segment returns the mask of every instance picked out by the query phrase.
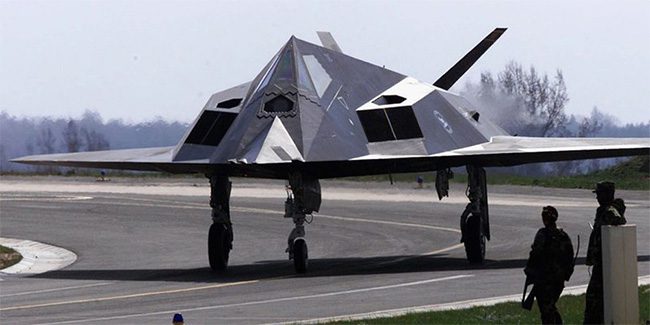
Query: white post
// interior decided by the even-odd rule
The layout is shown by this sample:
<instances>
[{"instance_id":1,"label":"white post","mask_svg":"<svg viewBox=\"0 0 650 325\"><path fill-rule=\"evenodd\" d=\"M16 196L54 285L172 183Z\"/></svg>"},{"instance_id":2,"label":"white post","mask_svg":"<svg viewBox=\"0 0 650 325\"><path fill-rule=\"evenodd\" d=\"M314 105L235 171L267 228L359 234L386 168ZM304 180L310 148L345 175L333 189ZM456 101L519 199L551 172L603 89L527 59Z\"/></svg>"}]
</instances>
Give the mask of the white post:
<instances>
[{"instance_id":1,"label":"white post","mask_svg":"<svg viewBox=\"0 0 650 325\"><path fill-rule=\"evenodd\" d=\"M620 226L602 226L602 252L603 272L604 324L627 324L638 323L639 312L638 291L638 285L636 225L624 225Z\"/></svg>"}]
</instances>

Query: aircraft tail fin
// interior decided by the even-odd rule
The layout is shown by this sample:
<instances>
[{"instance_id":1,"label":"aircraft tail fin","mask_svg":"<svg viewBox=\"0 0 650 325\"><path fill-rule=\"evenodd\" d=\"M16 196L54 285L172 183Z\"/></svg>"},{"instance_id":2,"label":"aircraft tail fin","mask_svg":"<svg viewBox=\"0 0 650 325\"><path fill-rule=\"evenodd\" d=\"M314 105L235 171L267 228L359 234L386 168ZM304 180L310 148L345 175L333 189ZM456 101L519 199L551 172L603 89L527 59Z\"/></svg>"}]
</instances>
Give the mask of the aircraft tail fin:
<instances>
[{"instance_id":1,"label":"aircraft tail fin","mask_svg":"<svg viewBox=\"0 0 650 325\"><path fill-rule=\"evenodd\" d=\"M343 53L341 49L333 37L330 32L322 31L317 31L318 36L323 46L324 47L328 49L342 53Z\"/></svg>"},{"instance_id":2,"label":"aircraft tail fin","mask_svg":"<svg viewBox=\"0 0 650 325\"><path fill-rule=\"evenodd\" d=\"M506 30L508 28L497 28L489 34L444 74L432 85L447 90L466 73L469 69L498 39Z\"/></svg>"}]
</instances>

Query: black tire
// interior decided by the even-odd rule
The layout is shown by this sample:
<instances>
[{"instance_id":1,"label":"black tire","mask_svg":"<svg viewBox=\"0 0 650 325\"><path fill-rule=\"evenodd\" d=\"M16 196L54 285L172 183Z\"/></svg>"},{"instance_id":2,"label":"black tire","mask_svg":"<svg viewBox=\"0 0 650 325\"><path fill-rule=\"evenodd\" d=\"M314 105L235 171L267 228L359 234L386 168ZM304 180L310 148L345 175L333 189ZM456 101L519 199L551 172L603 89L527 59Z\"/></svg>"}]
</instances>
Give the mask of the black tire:
<instances>
[{"instance_id":1,"label":"black tire","mask_svg":"<svg viewBox=\"0 0 650 325\"><path fill-rule=\"evenodd\" d=\"M486 238L481 229L481 221L479 216L471 215L468 219L465 228L466 233L464 237L464 244L467 258L470 264L482 264L485 258Z\"/></svg>"},{"instance_id":2,"label":"black tire","mask_svg":"<svg viewBox=\"0 0 650 325\"><path fill-rule=\"evenodd\" d=\"M296 239L293 244L293 256L294 266L296 273L304 273L307 271L308 261L308 250L307 245L304 239Z\"/></svg>"},{"instance_id":3,"label":"black tire","mask_svg":"<svg viewBox=\"0 0 650 325\"><path fill-rule=\"evenodd\" d=\"M230 247L230 239L229 239L227 226L223 224L212 224L209 231L208 246L208 253L210 266L213 271L222 271L226 270L228 262Z\"/></svg>"}]
</instances>

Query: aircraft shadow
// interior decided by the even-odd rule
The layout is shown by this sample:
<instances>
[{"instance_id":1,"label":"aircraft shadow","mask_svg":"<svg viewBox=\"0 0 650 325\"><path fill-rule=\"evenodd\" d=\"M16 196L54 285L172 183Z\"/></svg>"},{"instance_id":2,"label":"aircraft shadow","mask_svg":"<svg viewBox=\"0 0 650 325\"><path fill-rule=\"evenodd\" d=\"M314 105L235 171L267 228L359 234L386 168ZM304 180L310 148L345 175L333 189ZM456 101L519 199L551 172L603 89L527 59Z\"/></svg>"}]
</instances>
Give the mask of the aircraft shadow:
<instances>
[{"instance_id":1,"label":"aircraft shadow","mask_svg":"<svg viewBox=\"0 0 650 325\"><path fill-rule=\"evenodd\" d=\"M83 280L122 281L156 281L210 283L222 283L279 278L310 277L324 277L358 275L389 274L447 271L493 270L504 269L524 269L527 259L487 260L482 265L470 264L463 258L449 257L445 254L422 256L417 255L411 256L361 257L322 259L309 259L309 272L302 274L295 274L292 262L287 260L261 261L253 264L229 266L226 272L213 272L209 267L182 269L117 269L95 270L59 270L31 276L33 278ZM638 261L650 261L650 255L638 256ZM584 258L578 258L576 264L580 265L584 264Z\"/></svg>"}]
</instances>

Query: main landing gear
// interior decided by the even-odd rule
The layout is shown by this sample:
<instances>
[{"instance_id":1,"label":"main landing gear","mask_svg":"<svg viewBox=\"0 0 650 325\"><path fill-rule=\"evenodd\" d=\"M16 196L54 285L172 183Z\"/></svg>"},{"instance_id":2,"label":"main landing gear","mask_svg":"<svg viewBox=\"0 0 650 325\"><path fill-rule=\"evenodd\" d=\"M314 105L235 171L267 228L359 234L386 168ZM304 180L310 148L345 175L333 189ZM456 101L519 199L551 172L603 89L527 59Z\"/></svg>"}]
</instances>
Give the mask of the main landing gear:
<instances>
[{"instance_id":1,"label":"main landing gear","mask_svg":"<svg viewBox=\"0 0 650 325\"><path fill-rule=\"evenodd\" d=\"M475 264L483 263L485 258L486 244L486 240L490 239L486 178L485 170L480 167L469 165L467 166L468 178L468 186L466 194L470 201L467 205L460 218L461 240L464 244L467 258L470 263Z\"/></svg>"},{"instance_id":2,"label":"main landing gear","mask_svg":"<svg viewBox=\"0 0 650 325\"><path fill-rule=\"evenodd\" d=\"M304 225L307 221L306 217L314 212L318 212L321 202L321 191L318 179L314 179L299 173L289 175L288 197L285 203L285 213L284 218L292 218L295 226L288 236L288 246L286 251L289 255L289 259L293 260L296 273L306 273L308 265L308 250L305 238L305 230Z\"/></svg>"},{"instance_id":3,"label":"main landing gear","mask_svg":"<svg viewBox=\"0 0 650 325\"><path fill-rule=\"evenodd\" d=\"M308 266L308 250L305 238L305 223L309 223L307 216L319 210L321 202L321 191L319 181L299 173L294 173L289 175L288 197L285 203L285 218L291 218L295 226L288 236L288 246L286 250L289 255L289 259L293 260L296 273L306 273ZM208 242L208 253L210 268L215 271L224 271L227 267L230 252L233 246L233 228L230 218L229 202L232 184L226 175L206 175L209 179L211 188L210 203L212 210L212 218L213 222L209 229Z\"/></svg>"},{"instance_id":4,"label":"main landing gear","mask_svg":"<svg viewBox=\"0 0 650 325\"><path fill-rule=\"evenodd\" d=\"M208 240L208 251L209 263L212 270L217 271L223 271L227 268L230 250L232 249L233 235L232 225L230 218L229 202L232 184L229 180L227 176L219 175L208 175L211 187L210 204L212 211L212 218L213 224L210 226Z\"/></svg>"}]
</instances>

